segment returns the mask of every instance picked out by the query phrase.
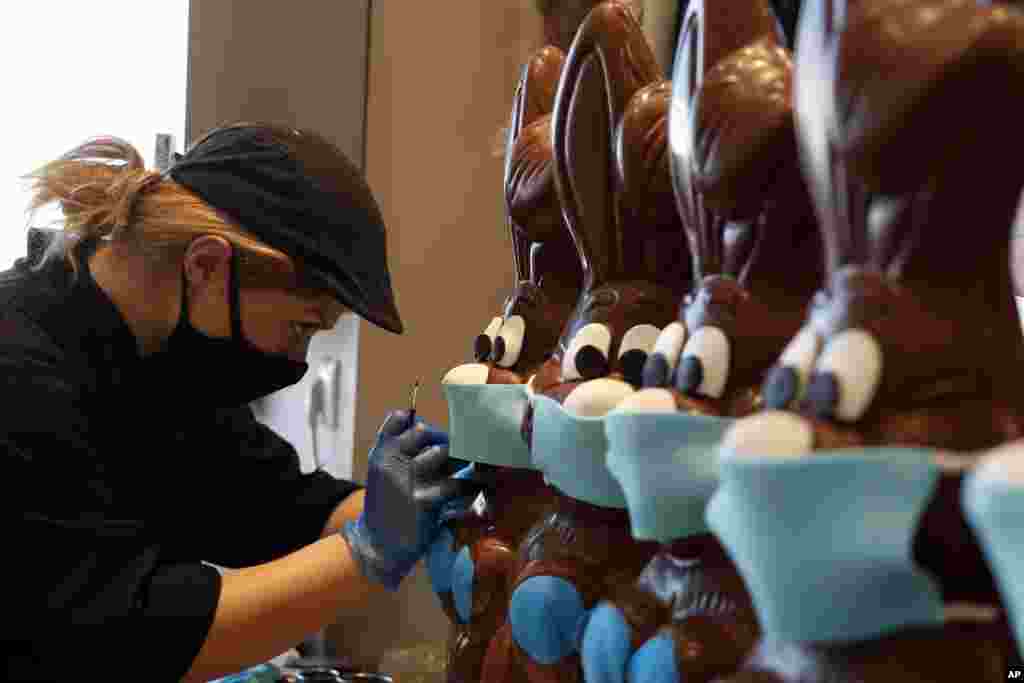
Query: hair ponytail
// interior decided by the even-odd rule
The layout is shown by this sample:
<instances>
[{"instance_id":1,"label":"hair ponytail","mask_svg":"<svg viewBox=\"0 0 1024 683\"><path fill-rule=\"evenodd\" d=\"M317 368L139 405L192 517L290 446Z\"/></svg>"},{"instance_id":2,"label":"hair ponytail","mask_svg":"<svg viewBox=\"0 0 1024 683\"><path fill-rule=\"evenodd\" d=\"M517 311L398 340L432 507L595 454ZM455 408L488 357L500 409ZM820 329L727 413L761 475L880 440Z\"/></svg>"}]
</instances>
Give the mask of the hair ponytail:
<instances>
[{"instance_id":1,"label":"hair ponytail","mask_svg":"<svg viewBox=\"0 0 1024 683\"><path fill-rule=\"evenodd\" d=\"M66 238L62 240L64 256L77 271L75 247L84 240L99 238L132 243L155 262L170 263L181 256L191 241L200 235L216 235L225 238L241 251L247 270L280 271L282 265L292 266L286 255L264 244L205 203L194 193L158 172L146 169L142 156L130 143L115 137L99 137L86 142L24 177L30 182L33 195L28 209L34 212L53 203L58 204L63 215L62 227Z\"/></svg>"}]
</instances>

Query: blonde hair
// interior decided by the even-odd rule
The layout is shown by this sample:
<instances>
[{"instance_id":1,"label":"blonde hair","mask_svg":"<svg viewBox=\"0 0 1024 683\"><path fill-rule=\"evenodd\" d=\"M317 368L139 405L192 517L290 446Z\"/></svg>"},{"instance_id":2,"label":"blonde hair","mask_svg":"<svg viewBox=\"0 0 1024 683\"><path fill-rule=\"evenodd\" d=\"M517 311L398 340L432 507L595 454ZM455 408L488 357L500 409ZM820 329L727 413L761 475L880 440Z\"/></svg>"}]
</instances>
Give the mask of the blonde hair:
<instances>
[{"instance_id":1,"label":"blonde hair","mask_svg":"<svg viewBox=\"0 0 1024 683\"><path fill-rule=\"evenodd\" d=\"M24 177L31 183L33 195L28 209L34 212L54 202L58 203L63 215L62 225L65 236L60 245L64 257L77 273L78 266L74 248L84 240L100 238L134 246L155 265L167 266L179 264L190 242L203 234L223 237L239 250L243 270L247 276L281 274L282 269L292 270L295 266L287 255L268 246L228 219L185 187L155 171L146 169L142 157L130 143L113 136L91 139Z\"/></svg>"}]
</instances>

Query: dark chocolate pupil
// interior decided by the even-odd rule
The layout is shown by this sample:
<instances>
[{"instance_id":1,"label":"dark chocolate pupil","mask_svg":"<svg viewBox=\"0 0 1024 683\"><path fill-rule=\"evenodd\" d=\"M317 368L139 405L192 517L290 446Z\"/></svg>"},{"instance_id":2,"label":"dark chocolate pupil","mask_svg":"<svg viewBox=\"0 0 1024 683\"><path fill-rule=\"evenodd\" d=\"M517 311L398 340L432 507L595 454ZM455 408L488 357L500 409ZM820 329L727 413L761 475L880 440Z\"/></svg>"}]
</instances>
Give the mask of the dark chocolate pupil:
<instances>
[{"instance_id":1,"label":"dark chocolate pupil","mask_svg":"<svg viewBox=\"0 0 1024 683\"><path fill-rule=\"evenodd\" d=\"M647 353L638 349L632 349L623 354L620 358L619 362L624 377L627 382L638 387L642 385L643 379L643 373L647 357Z\"/></svg>"},{"instance_id":2,"label":"dark chocolate pupil","mask_svg":"<svg viewBox=\"0 0 1024 683\"><path fill-rule=\"evenodd\" d=\"M487 335L481 334L476 337L474 344L474 357L477 362L485 362L490 356L492 349L492 344L490 339Z\"/></svg>"},{"instance_id":3,"label":"dark chocolate pupil","mask_svg":"<svg viewBox=\"0 0 1024 683\"><path fill-rule=\"evenodd\" d=\"M839 383L833 372L816 372L812 376L808 386L807 395L805 401L808 408L816 417L827 419L834 418L839 399Z\"/></svg>"},{"instance_id":4,"label":"dark chocolate pupil","mask_svg":"<svg viewBox=\"0 0 1024 683\"><path fill-rule=\"evenodd\" d=\"M799 385L799 377L794 367L777 365L770 369L765 378L762 391L765 404L769 409L782 409L788 406L796 399Z\"/></svg>"},{"instance_id":5,"label":"dark chocolate pupil","mask_svg":"<svg viewBox=\"0 0 1024 683\"><path fill-rule=\"evenodd\" d=\"M683 393L692 393L696 391L702 383L704 374L703 367L701 360L695 356L686 356L681 361L676 374L676 385L678 390Z\"/></svg>"},{"instance_id":6,"label":"dark chocolate pupil","mask_svg":"<svg viewBox=\"0 0 1024 683\"><path fill-rule=\"evenodd\" d=\"M664 354L660 352L656 352L647 356L642 372L642 387L654 387L661 388L667 386L669 382L670 368L668 360Z\"/></svg>"},{"instance_id":7,"label":"dark chocolate pupil","mask_svg":"<svg viewBox=\"0 0 1024 683\"><path fill-rule=\"evenodd\" d=\"M506 344L503 337L497 337L494 342L493 351L491 360L498 362L505 356L506 350Z\"/></svg>"},{"instance_id":8,"label":"dark chocolate pupil","mask_svg":"<svg viewBox=\"0 0 1024 683\"><path fill-rule=\"evenodd\" d=\"M596 347L592 345L585 345L579 349L576 355L575 364L578 371L582 378L589 380L604 376L608 371L608 361L604 354Z\"/></svg>"}]
</instances>

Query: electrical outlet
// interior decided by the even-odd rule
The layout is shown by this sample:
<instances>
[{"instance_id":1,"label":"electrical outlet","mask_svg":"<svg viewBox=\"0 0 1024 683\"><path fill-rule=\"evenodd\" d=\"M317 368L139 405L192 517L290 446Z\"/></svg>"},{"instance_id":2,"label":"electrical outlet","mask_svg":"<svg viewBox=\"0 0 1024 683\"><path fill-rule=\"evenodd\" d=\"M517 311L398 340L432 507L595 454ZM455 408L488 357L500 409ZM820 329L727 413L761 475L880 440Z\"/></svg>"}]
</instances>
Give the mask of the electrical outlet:
<instances>
[{"instance_id":1,"label":"electrical outlet","mask_svg":"<svg viewBox=\"0 0 1024 683\"><path fill-rule=\"evenodd\" d=\"M339 360L327 356L322 360L317 373L317 380L321 383L323 394L322 401L321 422L330 429L338 429L340 425L341 377L341 364Z\"/></svg>"}]
</instances>

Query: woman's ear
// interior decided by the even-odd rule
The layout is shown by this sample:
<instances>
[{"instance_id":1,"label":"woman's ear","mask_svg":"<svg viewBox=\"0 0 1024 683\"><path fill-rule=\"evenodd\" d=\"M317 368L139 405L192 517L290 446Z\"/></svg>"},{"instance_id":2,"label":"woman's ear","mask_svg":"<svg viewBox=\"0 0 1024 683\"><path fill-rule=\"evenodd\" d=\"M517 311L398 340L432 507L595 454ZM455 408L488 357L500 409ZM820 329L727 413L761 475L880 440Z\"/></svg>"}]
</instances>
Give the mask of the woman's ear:
<instances>
[{"instance_id":1,"label":"woman's ear","mask_svg":"<svg viewBox=\"0 0 1024 683\"><path fill-rule=\"evenodd\" d=\"M191 293L207 289L227 290L233 246L221 236L205 235L193 240L186 250L183 261L185 276Z\"/></svg>"}]
</instances>

